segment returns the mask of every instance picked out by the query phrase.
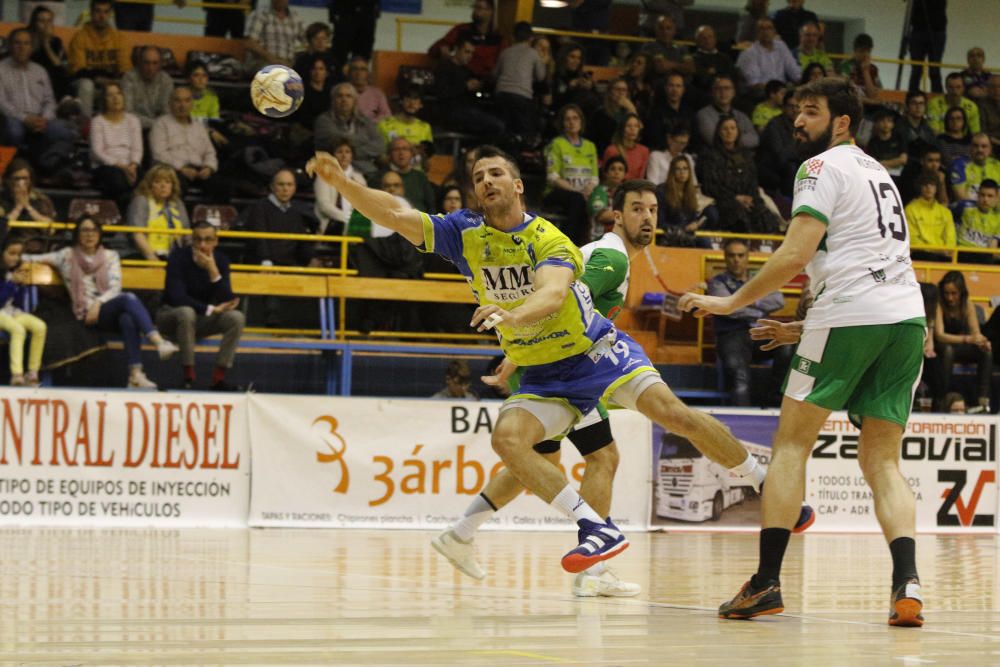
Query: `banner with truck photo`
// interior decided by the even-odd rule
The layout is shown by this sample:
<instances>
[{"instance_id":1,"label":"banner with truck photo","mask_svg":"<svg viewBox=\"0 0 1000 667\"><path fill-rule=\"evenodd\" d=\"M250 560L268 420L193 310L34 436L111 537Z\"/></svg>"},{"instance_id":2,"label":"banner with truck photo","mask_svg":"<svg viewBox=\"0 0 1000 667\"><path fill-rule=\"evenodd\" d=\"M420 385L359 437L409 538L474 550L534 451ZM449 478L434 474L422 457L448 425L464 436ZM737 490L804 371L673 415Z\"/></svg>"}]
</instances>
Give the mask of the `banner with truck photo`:
<instances>
[{"instance_id":1,"label":"banner with truck photo","mask_svg":"<svg viewBox=\"0 0 1000 667\"><path fill-rule=\"evenodd\" d=\"M163 527L196 526L245 526L249 500L250 449L247 431L246 398L241 395L84 390L24 389L0 388L0 525L152 526Z\"/></svg>"},{"instance_id":2,"label":"banner with truck photo","mask_svg":"<svg viewBox=\"0 0 1000 667\"><path fill-rule=\"evenodd\" d=\"M498 401L401 400L299 396L249 395L249 412L253 462L250 526L287 526L440 529L452 523L502 466L489 441L500 405ZM646 530L650 513L649 422L639 415L616 410L611 422L621 455L611 517L623 528ZM576 525L546 504L525 493L496 515L486 528L514 530L575 530ZM569 442L562 449L561 464L578 485L583 469L582 457Z\"/></svg>"},{"instance_id":3,"label":"banner with truck photo","mask_svg":"<svg viewBox=\"0 0 1000 667\"><path fill-rule=\"evenodd\" d=\"M917 530L921 532L996 532L998 507L996 450L1000 420L994 415L985 416L915 413L910 419L902 442L901 469L917 499ZM746 483L700 455L686 439L654 426L652 430L653 476L652 527L670 530L757 530L759 526L760 498ZM809 532L878 532L870 490L858 466L858 431L842 413L833 413L824 426L808 462L806 498L816 511L816 521ZM770 460L770 447L778 421L778 411L717 409L708 411L724 422L763 464Z\"/></svg>"}]
</instances>

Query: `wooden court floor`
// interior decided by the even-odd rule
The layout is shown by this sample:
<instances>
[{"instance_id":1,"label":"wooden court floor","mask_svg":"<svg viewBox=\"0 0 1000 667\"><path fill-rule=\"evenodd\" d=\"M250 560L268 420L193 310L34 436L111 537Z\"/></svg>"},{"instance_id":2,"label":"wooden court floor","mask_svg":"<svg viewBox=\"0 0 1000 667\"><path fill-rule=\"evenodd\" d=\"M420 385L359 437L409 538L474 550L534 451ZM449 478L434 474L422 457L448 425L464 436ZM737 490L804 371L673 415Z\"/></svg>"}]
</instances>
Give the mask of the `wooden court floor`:
<instances>
[{"instance_id":1,"label":"wooden court floor","mask_svg":"<svg viewBox=\"0 0 1000 667\"><path fill-rule=\"evenodd\" d=\"M0 664L9 665L705 665L887 665L903 667L1000 664L1000 560L997 536L920 536L918 556L927 602L923 630L887 627L889 557L880 537L872 535L809 535L793 538L783 579L787 614L746 622L719 620L713 609L740 586L756 563L756 536L751 534L631 534L632 547L613 561L617 573L643 585L642 595L631 599L575 599L557 558L573 544L570 533L486 533L479 537L481 556L491 575L481 583L458 574L428 546L431 533L402 531L293 530L98 530L0 529Z\"/></svg>"}]
</instances>

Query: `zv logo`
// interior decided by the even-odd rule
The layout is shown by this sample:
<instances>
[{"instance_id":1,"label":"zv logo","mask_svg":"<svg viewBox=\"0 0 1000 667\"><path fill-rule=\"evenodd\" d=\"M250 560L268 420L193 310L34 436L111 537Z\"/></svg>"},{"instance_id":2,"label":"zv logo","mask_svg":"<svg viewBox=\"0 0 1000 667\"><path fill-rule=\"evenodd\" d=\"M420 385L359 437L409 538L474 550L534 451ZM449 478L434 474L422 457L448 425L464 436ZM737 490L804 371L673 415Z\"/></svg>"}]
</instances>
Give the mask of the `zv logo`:
<instances>
[{"instance_id":1,"label":"zv logo","mask_svg":"<svg viewBox=\"0 0 1000 667\"><path fill-rule=\"evenodd\" d=\"M938 470L938 482L953 482L953 486L943 491L941 496L944 500L937 514L937 526L995 526L995 517L994 513L984 514L976 514L976 510L985 485L996 482L996 474L994 470L981 470L967 506L962 494L967 482L967 470ZM956 514L949 513L954 505Z\"/></svg>"},{"instance_id":2,"label":"zv logo","mask_svg":"<svg viewBox=\"0 0 1000 667\"><path fill-rule=\"evenodd\" d=\"M312 424L312 430L329 451L316 451L316 460L320 463L340 463L340 482L332 491L343 494L347 493L349 486L349 472L343 457L346 451L346 441L337 432L338 422L333 416L320 416Z\"/></svg>"}]
</instances>

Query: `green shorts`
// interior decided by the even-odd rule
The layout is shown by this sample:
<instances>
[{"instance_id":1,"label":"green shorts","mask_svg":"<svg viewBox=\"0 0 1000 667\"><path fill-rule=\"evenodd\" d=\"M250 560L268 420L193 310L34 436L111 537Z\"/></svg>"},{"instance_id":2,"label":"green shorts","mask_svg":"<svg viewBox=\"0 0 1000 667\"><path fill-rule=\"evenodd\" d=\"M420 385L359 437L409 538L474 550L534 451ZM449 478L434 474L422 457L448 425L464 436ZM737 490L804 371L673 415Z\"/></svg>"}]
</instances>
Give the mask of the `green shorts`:
<instances>
[{"instance_id":1,"label":"green shorts","mask_svg":"<svg viewBox=\"0 0 1000 667\"><path fill-rule=\"evenodd\" d=\"M905 427L911 410L914 393L922 372L925 320L919 318L893 324L811 329L804 331L786 378L783 393L792 399L809 402L831 410L846 410L852 423L860 428L864 416L890 421Z\"/></svg>"}]
</instances>

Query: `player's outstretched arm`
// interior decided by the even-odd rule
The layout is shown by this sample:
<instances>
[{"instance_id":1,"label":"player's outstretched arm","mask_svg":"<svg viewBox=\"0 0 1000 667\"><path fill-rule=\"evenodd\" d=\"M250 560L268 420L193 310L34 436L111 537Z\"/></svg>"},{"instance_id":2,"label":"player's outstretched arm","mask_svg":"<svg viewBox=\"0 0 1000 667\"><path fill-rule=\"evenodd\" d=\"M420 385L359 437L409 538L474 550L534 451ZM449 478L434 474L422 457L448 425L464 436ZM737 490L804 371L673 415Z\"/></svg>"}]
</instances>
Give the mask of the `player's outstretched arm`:
<instances>
[{"instance_id":1,"label":"player's outstretched arm","mask_svg":"<svg viewBox=\"0 0 1000 667\"><path fill-rule=\"evenodd\" d=\"M759 319L749 331L752 340L762 340L767 341L760 349L767 351L785 345L793 345L799 343L804 323L803 321L785 322L767 319Z\"/></svg>"},{"instance_id":2,"label":"player's outstretched arm","mask_svg":"<svg viewBox=\"0 0 1000 667\"><path fill-rule=\"evenodd\" d=\"M716 297L691 293L684 294L679 301L679 309L686 311L694 311L695 317L702 317L708 314L727 315L759 300L783 286L802 271L814 255L828 228L823 222L807 214L799 214L794 217L781 245L754 277L733 294L726 297Z\"/></svg>"},{"instance_id":3,"label":"player's outstretched arm","mask_svg":"<svg viewBox=\"0 0 1000 667\"><path fill-rule=\"evenodd\" d=\"M534 290L521 305L509 311L492 304L480 306L475 312L469 325L481 332L500 324L513 327L530 325L558 311L562 305L575 278L574 270L566 266L554 265L543 265L536 270L534 281Z\"/></svg>"},{"instance_id":4,"label":"player's outstretched arm","mask_svg":"<svg viewBox=\"0 0 1000 667\"><path fill-rule=\"evenodd\" d=\"M415 245L422 245L424 241L423 224L420 212L403 207L396 197L388 193L364 186L347 177L336 158L329 153L318 151L305 167L309 176L318 176L343 196L362 214L374 222L399 233Z\"/></svg>"}]
</instances>

